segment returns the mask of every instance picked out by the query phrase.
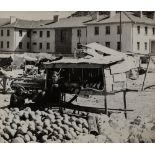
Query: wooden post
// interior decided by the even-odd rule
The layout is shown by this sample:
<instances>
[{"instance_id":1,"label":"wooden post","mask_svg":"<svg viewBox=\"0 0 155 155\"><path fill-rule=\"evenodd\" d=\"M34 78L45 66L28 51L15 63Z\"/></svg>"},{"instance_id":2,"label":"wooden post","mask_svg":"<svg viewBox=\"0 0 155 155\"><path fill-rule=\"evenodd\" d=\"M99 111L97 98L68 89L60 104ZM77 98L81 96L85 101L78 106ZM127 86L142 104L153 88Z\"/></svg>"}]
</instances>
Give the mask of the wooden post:
<instances>
[{"instance_id":1,"label":"wooden post","mask_svg":"<svg viewBox=\"0 0 155 155\"><path fill-rule=\"evenodd\" d=\"M141 90L142 92L144 89L145 82L148 71L149 66L151 58L150 54L149 56L149 61L147 65L147 67L144 78Z\"/></svg>"},{"instance_id":2,"label":"wooden post","mask_svg":"<svg viewBox=\"0 0 155 155\"><path fill-rule=\"evenodd\" d=\"M109 115L108 114L107 100L107 96L106 92L107 94L106 87L106 82L104 70L104 66L102 69L103 80L104 88L104 95L105 93L104 98L104 102L105 110L105 114Z\"/></svg>"},{"instance_id":3,"label":"wooden post","mask_svg":"<svg viewBox=\"0 0 155 155\"><path fill-rule=\"evenodd\" d=\"M49 75L49 69L46 69L46 74L45 85L45 89L44 87L45 91L47 88Z\"/></svg>"},{"instance_id":4,"label":"wooden post","mask_svg":"<svg viewBox=\"0 0 155 155\"><path fill-rule=\"evenodd\" d=\"M122 14L120 10L120 53L122 50Z\"/></svg>"},{"instance_id":5,"label":"wooden post","mask_svg":"<svg viewBox=\"0 0 155 155\"><path fill-rule=\"evenodd\" d=\"M3 84L2 82L3 91L2 91L5 95L6 91L7 79L7 77L3 77L2 80Z\"/></svg>"},{"instance_id":6,"label":"wooden post","mask_svg":"<svg viewBox=\"0 0 155 155\"><path fill-rule=\"evenodd\" d=\"M126 108L127 110L126 97L126 90L123 90L123 96L124 108L125 111L124 112L125 118L127 118L127 113Z\"/></svg>"}]
</instances>

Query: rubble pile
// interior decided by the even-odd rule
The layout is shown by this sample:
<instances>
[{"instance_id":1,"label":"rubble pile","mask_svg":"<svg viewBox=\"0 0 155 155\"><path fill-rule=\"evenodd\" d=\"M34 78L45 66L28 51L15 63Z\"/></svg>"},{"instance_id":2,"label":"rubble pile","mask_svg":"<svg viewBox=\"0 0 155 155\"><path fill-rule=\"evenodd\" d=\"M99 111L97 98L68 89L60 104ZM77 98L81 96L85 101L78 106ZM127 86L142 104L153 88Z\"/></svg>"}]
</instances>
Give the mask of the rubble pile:
<instances>
[{"instance_id":1,"label":"rubble pile","mask_svg":"<svg viewBox=\"0 0 155 155\"><path fill-rule=\"evenodd\" d=\"M97 118L97 122L99 133L97 136L88 134L78 136L76 139L77 140L72 140L72 142L77 143L102 143L150 143L155 142L155 118L142 118L139 116L137 116L133 121L125 119L123 114L116 114L114 113L109 117L105 115L98 115Z\"/></svg>"}]
</instances>

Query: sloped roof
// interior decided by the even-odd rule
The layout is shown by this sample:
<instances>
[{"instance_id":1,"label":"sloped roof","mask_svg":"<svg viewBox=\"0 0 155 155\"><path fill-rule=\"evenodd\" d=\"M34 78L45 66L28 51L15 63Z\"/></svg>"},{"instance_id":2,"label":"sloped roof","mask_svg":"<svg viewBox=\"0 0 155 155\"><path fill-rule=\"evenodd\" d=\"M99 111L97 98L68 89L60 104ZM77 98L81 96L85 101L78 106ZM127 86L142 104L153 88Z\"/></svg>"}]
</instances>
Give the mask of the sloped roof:
<instances>
[{"instance_id":1,"label":"sloped roof","mask_svg":"<svg viewBox=\"0 0 155 155\"><path fill-rule=\"evenodd\" d=\"M2 26L6 24L9 24L10 20L9 18L0 18L0 26Z\"/></svg>"},{"instance_id":2,"label":"sloped roof","mask_svg":"<svg viewBox=\"0 0 155 155\"><path fill-rule=\"evenodd\" d=\"M17 28L22 28L29 29L34 28L39 25L44 25L48 23L51 23L53 21L51 20L43 20L35 21L31 20L33 21L29 20L17 19L14 23L8 24L1 27L10 27L8 28L12 27Z\"/></svg>"},{"instance_id":3,"label":"sloped roof","mask_svg":"<svg viewBox=\"0 0 155 155\"><path fill-rule=\"evenodd\" d=\"M134 14L130 12L126 12L122 11L121 15L121 19L122 23L138 23L147 24L151 24L155 25L155 21L152 19L145 16L141 17L141 18L134 15L132 15ZM117 14L111 17L106 17L100 20L95 20L88 22L84 23L89 25L94 24L104 24L115 23L119 23L120 21L120 15L118 12Z\"/></svg>"},{"instance_id":4,"label":"sloped roof","mask_svg":"<svg viewBox=\"0 0 155 155\"><path fill-rule=\"evenodd\" d=\"M142 18L135 16L131 13L127 12L125 12L126 15L130 18L131 18L132 21L136 23L150 24L154 24L155 26L155 20L152 19L147 17L146 17L144 14Z\"/></svg>"},{"instance_id":5,"label":"sloped roof","mask_svg":"<svg viewBox=\"0 0 155 155\"><path fill-rule=\"evenodd\" d=\"M76 27L85 27L85 24L84 23L92 18L89 16L86 16L82 17L77 17L63 18L59 19L59 21L51 24L40 26L36 28L65 28L69 27L67 28Z\"/></svg>"}]
</instances>

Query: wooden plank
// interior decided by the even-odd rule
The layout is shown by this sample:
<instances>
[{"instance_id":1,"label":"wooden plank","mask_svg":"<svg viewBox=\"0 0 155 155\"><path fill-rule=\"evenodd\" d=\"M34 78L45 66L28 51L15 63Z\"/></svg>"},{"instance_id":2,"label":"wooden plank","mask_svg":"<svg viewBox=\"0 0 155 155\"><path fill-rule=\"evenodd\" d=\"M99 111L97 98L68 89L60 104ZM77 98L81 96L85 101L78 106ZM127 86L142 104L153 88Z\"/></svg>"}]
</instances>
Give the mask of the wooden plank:
<instances>
[{"instance_id":1,"label":"wooden plank","mask_svg":"<svg viewBox=\"0 0 155 155\"><path fill-rule=\"evenodd\" d=\"M61 106L63 108L67 108L68 109L81 111L95 113L101 114L99 113L105 113L105 108L91 107L84 106L76 105L70 103L70 104L67 102L63 102L59 105L56 106ZM130 112L135 111L131 109L122 109L108 108L108 111L121 111L125 112L123 111Z\"/></svg>"}]
</instances>

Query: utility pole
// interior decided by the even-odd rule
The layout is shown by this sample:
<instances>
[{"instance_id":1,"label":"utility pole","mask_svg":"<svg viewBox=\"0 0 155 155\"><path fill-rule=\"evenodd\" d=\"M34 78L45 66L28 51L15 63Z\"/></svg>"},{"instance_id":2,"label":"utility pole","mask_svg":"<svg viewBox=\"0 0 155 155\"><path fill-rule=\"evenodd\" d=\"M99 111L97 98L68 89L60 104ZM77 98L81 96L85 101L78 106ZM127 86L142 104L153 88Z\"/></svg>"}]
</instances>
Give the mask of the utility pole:
<instances>
[{"instance_id":1,"label":"utility pole","mask_svg":"<svg viewBox=\"0 0 155 155\"><path fill-rule=\"evenodd\" d=\"M120 10L120 53L122 50L122 12Z\"/></svg>"}]
</instances>

